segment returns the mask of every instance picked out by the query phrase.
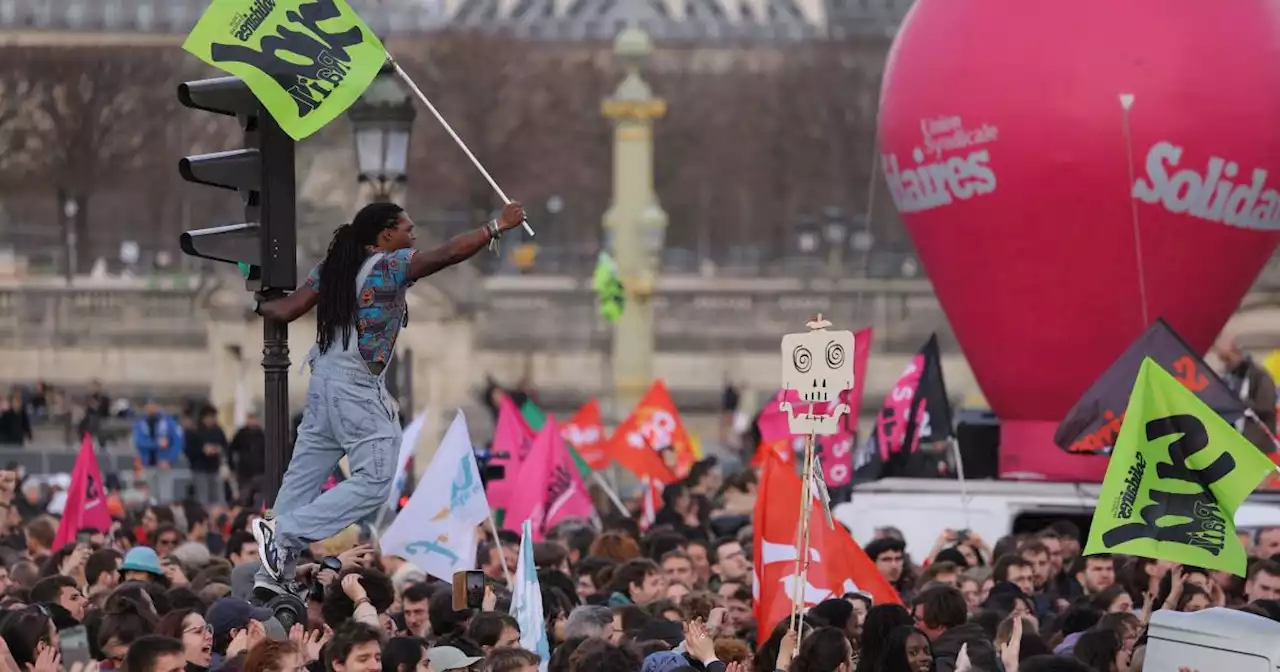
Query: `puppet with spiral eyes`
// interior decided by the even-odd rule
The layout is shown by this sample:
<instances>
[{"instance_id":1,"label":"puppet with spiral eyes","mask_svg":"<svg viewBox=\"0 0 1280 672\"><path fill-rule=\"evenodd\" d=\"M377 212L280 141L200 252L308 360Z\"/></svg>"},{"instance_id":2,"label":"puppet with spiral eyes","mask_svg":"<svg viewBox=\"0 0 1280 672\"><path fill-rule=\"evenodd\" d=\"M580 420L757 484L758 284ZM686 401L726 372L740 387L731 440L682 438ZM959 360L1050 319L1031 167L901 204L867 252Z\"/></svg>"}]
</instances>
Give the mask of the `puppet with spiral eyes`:
<instances>
[{"instance_id":1,"label":"puppet with spiral eyes","mask_svg":"<svg viewBox=\"0 0 1280 672\"><path fill-rule=\"evenodd\" d=\"M841 393L854 388L854 371L849 359L854 351L854 334L849 331L827 331L830 324L819 315L807 324L809 332L784 335L782 342L782 385L784 392L779 408L788 415L789 429L792 434L825 436L839 433L841 416L850 412L849 406L841 401ZM793 403L785 392L793 389L799 396L799 403ZM797 413L796 406L800 406L804 409Z\"/></svg>"}]
</instances>

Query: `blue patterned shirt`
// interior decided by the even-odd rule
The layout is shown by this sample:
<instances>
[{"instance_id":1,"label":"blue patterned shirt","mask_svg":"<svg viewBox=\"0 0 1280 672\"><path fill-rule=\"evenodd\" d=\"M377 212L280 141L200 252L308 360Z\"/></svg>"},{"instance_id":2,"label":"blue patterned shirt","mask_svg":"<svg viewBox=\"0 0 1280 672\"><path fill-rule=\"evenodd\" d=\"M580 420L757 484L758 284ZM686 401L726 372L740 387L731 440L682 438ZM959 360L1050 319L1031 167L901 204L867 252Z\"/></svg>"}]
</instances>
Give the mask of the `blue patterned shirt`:
<instances>
[{"instance_id":1,"label":"blue patterned shirt","mask_svg":"<svg viewBox=\"0 0 1280 672\"><path fill-rule=\"evenodd\" d=\"M409 265L417 250L410 248L387 253L375 263L357 296L357 315L358 345L360 354L366 362L386 364L390 359L397 336L406 319L406 290L412 283L409 274ZM321 264L317 264L308 275L305 286L319 292Z\"/></svg>"}]
</instances>

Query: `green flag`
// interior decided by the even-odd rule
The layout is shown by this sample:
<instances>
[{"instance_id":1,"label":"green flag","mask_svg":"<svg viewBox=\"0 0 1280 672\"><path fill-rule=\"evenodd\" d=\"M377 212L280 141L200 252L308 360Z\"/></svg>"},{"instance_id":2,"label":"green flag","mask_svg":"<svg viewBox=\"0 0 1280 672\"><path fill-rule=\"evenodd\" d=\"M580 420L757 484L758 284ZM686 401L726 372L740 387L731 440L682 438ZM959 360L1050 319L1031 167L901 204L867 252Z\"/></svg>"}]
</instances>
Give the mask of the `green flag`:
<instances>
[{"instance_id":1,"label":"green flag","mask_svg":"<svg viewBox=\"0 0 1280 672\"><path fill-rule=\"evenodd\" d=\"M307 137L343 113L365 91L388 58L385 50L376 36L344 0L214 0L184 42L183 48L208 64L241 78L281 127L297 141Z\"/></svg>"},{"instance_id":2,"label":"green flag","mask_svg":"<svg viewBox=\"0 0 1280 672\"><path fill-rule=\"evenodd\" d=\"M1245 575L1247 555L1234 530L1234 515L1241 502L1277 467L1260 451L1153 360L1147 357L1142 363L1107 470L1084 554L1112 553L1135 555Z\"/></svg>"},{"instance_id":3,"label":"green flag","mask_svg":"<svg viewBox=\"0 0 1280 672\"><path fill-rule=\"evenodd\" d=\"M619 277L616 265L608 253L601 250L593 275L592 282L600 314L607 321L611 323L616 322L624 312L626 300L624 287Z\"/></svg>"},{"instance_id":4,"label":"green flag","mask_svg":"<svg viewBox=\"0 0 1280 672\"><path fill-rule=\"evenodd\" d=\"M531 429L536 432L540 431L546 422L546 416L540 408L530 400L526 400L520 410L524 419ZM562 443L568 451L584 483L590 479L592 471L588 464L571 444L566 441Z\"/></svg>"}]
</instances>

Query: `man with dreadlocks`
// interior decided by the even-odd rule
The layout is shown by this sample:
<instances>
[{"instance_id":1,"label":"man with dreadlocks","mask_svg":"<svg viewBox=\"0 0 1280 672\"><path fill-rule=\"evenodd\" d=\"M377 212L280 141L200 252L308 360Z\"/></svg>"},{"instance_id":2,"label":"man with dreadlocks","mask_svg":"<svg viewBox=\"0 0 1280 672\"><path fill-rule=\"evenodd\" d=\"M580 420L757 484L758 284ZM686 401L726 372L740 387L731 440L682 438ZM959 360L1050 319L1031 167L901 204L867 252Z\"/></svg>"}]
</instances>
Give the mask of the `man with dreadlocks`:
<instances>
[{"instance_id":1,"label":"man with dreadlocks","mask_svg":"<svg viewBox=\"0 0 1280 672\"><path fill-rule=\"evenodd\" d=\"M260 548L262 565L255 582L256 588L279 592L298 590L294 580L297 558L310 542L326 539L379 509L392 486L401 433L397 407L385 386L385 374L398 333L406 320L406 289L417 280L467 259L525 219L520 203L506 205L500 216L480 229L458 235L439 247L422 253L414 249L414 224L400 206L386 202L369 204L335 232L324 260L311 270L303 286L289 296L260 304L259 314L290 322L317 308L317 340L307 359L312 375L292 457L272 511L252 522L252 530ZM352 476L318 497L322 486L344 454Z\"/></svg>"}]
</instances>

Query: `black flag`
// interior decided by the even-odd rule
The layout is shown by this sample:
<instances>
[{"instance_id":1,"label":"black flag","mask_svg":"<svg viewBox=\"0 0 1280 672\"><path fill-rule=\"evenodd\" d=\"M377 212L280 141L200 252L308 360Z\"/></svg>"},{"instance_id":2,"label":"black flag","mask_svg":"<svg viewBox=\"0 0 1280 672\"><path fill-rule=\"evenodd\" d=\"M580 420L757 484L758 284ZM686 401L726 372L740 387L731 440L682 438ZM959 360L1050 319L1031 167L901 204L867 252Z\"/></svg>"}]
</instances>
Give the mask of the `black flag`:
<instances>
[{"instance_id":1,"label":"black flag","mask_svg":"<svg viewBox=\"0 0 1280 672\"><path fill-rule=\"evenodd\" d=\"M912 359L886 398L876 417L872 431L855 456L855 482L865 482L887 477L938 477L938 458L920 452L920 445L951 440L953 434L952 413L945 387L937 338L934 334Z\"/></svg>"},{"instance_id":2,"label":"black flag","mask_svg":"<svg viewBox=\"0 0 1280 672\"><path fill-rule=\"evenodd\" d=\"M1128 401L1144 358L1149 357L1165 369L1207 405L1229 422L1234 423L1246 412L1244 404L1163 319L1157 319L1137 340L1132 343L1083 395L1060 424L1054 438L1055 445L1070 453L1100 455L1109 454L1118 435Z\"/></svg>"}]
</instances>

